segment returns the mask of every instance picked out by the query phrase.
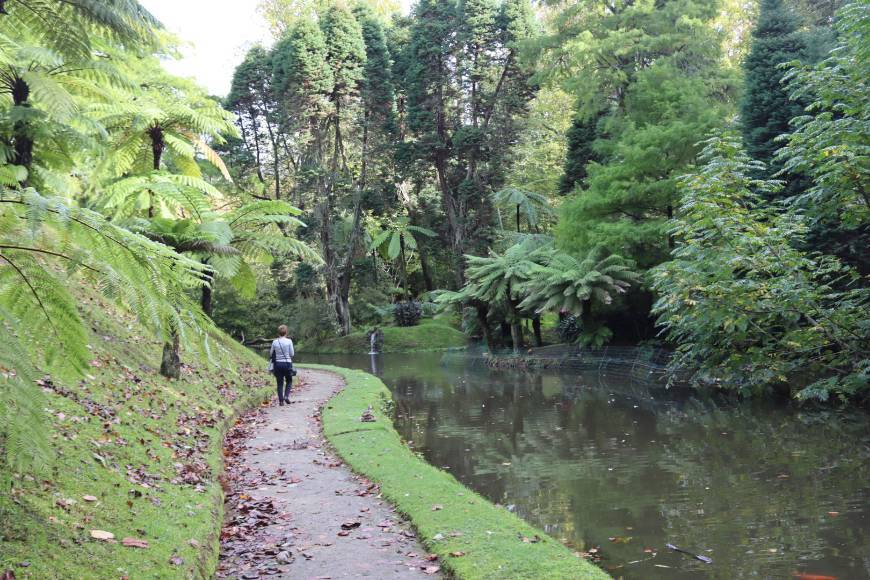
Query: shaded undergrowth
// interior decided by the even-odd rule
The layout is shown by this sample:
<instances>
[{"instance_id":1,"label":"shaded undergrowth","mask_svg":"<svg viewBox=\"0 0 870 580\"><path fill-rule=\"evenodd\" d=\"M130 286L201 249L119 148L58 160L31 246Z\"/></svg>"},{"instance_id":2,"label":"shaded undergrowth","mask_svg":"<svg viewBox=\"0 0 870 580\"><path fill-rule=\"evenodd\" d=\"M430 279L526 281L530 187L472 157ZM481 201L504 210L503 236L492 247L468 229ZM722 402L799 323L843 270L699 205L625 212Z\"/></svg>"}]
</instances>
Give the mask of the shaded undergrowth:
<instances>
[{"instance_id":1,"label":"shaded undergrowth","mask_svg":"<svg viewBox=\"0 0 870 580\"><path fill-rule=\"evenodd\" d=\"M217 561L219 532L223 516L222 493L218 477L222 462L222 435L237 412L270 394L261 359L221 334L214 337L219 368L196 362L183 367L181 380L171 382L158 375L162 344L142 331L134 318L116 310L86 286L76 288L82 314L90 323L91 366L82 380L67 384L45 376L33 389L43 389L54 455L40 472L20 475L0 465L4 488L0 496L0 571L13 570L17 578L168 578L211 577Z\"/></svg>"}]
</instances>

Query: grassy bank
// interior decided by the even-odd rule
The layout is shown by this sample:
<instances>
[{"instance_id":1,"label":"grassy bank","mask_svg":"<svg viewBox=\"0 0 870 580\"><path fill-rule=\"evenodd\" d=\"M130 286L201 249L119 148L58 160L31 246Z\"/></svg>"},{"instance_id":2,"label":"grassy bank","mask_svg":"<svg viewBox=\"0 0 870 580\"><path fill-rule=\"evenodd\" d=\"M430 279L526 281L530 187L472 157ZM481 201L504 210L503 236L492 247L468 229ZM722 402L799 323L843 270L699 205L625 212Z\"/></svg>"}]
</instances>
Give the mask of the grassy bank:
<instances>
[{"instance_id":1,"label":"grassy bank","mask_svg":"<svg viewBox=\"0 0 870 580\"><path fill-rule=\"evenodd\" d=\"M0 571L13 570L17 578L211 578L216 567L223 513L222 492L217 476L222 463L222 435L237 410L256 404L270 393L262 360L223 335L214 336L222 369L199 364L184 367L180 381L168 381L157 374L162 345L141 331L134 318L116 311L85 287L77 289L82 311L93 331L89 341L94 356L85 378L73 384L44 381L33 389L42 388L55 454L39 474L0 473L5 485L0 497ZM111 532L115 540L94 539L92 530ZM124 538L136 539L141 547L124 546Z\"/></svg>"},{"instance_id":2,"label":"grassy bank","mask_svg":"<svg viewBox=\"0 0 870 580\"><path fill-rule=\"evenodd\" d=\"M602 570L577 557L559 543L506 510L495 506L457 481L452 475L431 466L411 452L401 441L385 409L391 400L389 392L380 380L366 373L319 365L305 365L311 368L332 371L344 377L348 386L326 404L322 414L325 433L340 455L354 470L379 483L384 496L411 519L428 550L439 556L443 567L462 579L502 578L591 579L609 578ZM361 423L360 416L371 404L377 421Z\"/></svg>"},{"instance_id":3,"label":"grassy bank","mask_svg":"<svg viewBox=\"0 0 870 580\"><path fill-rule=\"evenodd\" d=\"M445 323L433 320L426 320L414 327L380 327L384 335L383 353L397 353L421 351L435 351L466 346L467 340L465 335L460 331ZM364 330L318 343L306 343L299 348L303 352L329 354L357 354L369 352L370 346L369 338Z\"/></svg>"}]
</instances>

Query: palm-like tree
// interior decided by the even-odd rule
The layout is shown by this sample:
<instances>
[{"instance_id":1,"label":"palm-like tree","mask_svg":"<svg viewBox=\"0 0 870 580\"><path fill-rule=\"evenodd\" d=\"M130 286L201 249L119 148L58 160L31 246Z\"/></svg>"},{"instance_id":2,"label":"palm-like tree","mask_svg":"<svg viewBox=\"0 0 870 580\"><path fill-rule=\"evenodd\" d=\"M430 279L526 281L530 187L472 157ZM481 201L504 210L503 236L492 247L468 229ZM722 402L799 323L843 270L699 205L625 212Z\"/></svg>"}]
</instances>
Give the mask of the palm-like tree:
<instances>
[{"instance_id":1,"label":"palm-like tree","mask_svg":"<svg viewBox=\"0 0 870 580\"><path fill-rule=\"evenodd\" d=\"M523 286L523 291L527 294L524 300L519 304L520 308L539 312L548 311L566 311L582 316L584 328L587 332L591 328L590 319L592 303L610 304L614 296L625 293L629 287L640 279L640 275L633 270L629 261L617 255L607 255L602 248L594 248L582 259L560 252L554 252L548 255L542 263L534 265L529 274L529 279Z\"/></svg>"},{"instance_id":2,"label":"palm-like tree","mask_svg":"<svg viewBox=\"0 0 870 580\"><path fill-rule=\"evenodd\" d=\"M313 261L320 259L316 252L281 229L304 224L295 217L302 211L283 201L255 201L240 206L226 213L206 212L195 219L170 219L161 217L135 221L132 227L147 237L163 244L182 254L187 254L206 265L201 276L201 308L209 318L212 313L212 288L215 278L226 278L241 295L250 298L255 295L257 283L253 267L255 263L268 264L277 256L294 255ZM166 376L177 378L180 368L180 344L174 334L171 341L165 343L161 371Z\"/></svg>"},{"instance_id":3,"label":"palm-like tree","mask_svg":"<svg viewBox=\"0 0 870 580\"><path fill-rule=\"evenodd\" d=\"M435 237L436 233L428 229L410 224L410 220L404 216L387 225L385 230L376 236L370 244L369 251L385 250L388 258L393 262L399 257L403 287L406 300L410 298L407 280L407 268L406 249L415 250L419 247L415 234L431 237Z\"/></svg>"},{"instance_id":4,"label":"palm-like tree","mask_svg":"<svg viewBox=\"0 0 870 580\"><path fill-rule=\"evenodd\" d=\"M200 223L186 219L180 220L159 217L136 222L131 228L147 237L168 247L181 254L189 254L201 260L201 256L235 256L240 252L229 244L233 236L226 225L218 222ZM180 375L180 334L173 327L169 341L164 343L163 353L160 371L164 376L177 379ZM206 269L202 275L202 285L210 284L212 273Z\"/></svg>"},{"instance_id":5,"label":"palm-like tree","mask_svg":"<svg viewBox=\"0 0 870 580\"><path fill-rule=\"evenodd\" d=\"M497 207L506 207L515 211L516 231L520 234L520 221L521 215L525 216L530 231L538 226L542 214L552 215L552 210L549 205L549 201L546 196L535 192L522 190L512 187L508 187L494 193L492 198Z\"/></svg>"},{"instance_id":6,"label":"palm-like tree","mask_svg":"<svg viewBox=\"0 0 870 580\"><path fill-rule=\"evenodd\" d=\"M527 238L521 242L510 247L503 253L491 252L488 257L466 256L467 266L466 276L468 281L468 295L487 304L502 303L508 313L514 351L518 352L522 345L523 340L520 322L521 315L520 296L524 288L536 271L536 267L546 261L552 252L552 248L549 244L541 245L540 241L534 238Z\"/></svg>"},{"instance_id":7,"label":"palm-like tree","mask_svg":"<svg viewBox=\"0 0 870 580\"><path fill-rule=\"evenodd\" d=\"M305 243L291 235L291 228L306 225L296 217L303 212L289 203L278 200L260 200L241 204L234 209L213 218L216 224L225 224L230 235L228 244L238 252L233 254L218 254L206 258L208 264L214 268L214 276L228 279L236 290L245 298L253 298L256 290L256 280L253 268L255 264L270 265L276 257L294 256L313 264L322 263L320 255ZM201 303L203 310L209 317L212 313L211 303L212 283L203 284Z\"/></svg>"},{"instance_id":8,"label":"palm-like tree","mask_svg":"<svg viewBox=\"0 0 870 580\"><path fill-rule=\"evenodd\" d=\"M194 84L166 73L154 57L133 60L119 52L117 58L125 75L139 80L133 91L123 87L110 90L111 102L94 103L87 110L87 116L101 124L111 136L107 153L97 171L101 179L92 185L104 189L103 202L105 208L134 208L142 203L142 197L146 195L149 218L159 215L161 207L171 212L177 208L198 209L187 205L197 198L217 195L217 189L203 178L198 159L202 158L219 170L224 179L231 182L232 178L220 157L208 142L224 143L227 136L239 136L233 116Z\"/></svg>"},{"instance_id":9,"label":"palm-like tree","mask_svg":"<svg viewBox=\"0 0 870 580\"><path fill-rule=\"evenodd\" d=\"M154 42L152 28L158 22L134 0L73 0L61 1L4 0L0 5L0 92L11 97L12 107L1 121L10 125L2 129L9 137L7 146L11 149L3 155L10 164L25 169L14 171L23 185L31 177L35 146L41 146L47 158L65 157L76 147L70 147L70 137L80 133L69 121L79 113L75 96L85 96L91 99L104 99L103 88L118 79L117 71L106 61L94 57L92 45L101 37L121 40L129 46L141 46Z\"/></svg>"}]
</instances>

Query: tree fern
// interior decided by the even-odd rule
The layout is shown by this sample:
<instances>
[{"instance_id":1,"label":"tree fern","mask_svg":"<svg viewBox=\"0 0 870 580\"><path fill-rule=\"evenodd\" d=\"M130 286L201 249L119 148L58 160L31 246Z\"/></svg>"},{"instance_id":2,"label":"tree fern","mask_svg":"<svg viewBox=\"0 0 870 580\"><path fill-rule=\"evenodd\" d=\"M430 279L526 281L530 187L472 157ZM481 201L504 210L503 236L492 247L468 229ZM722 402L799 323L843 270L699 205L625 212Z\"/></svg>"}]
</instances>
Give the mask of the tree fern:
<instances>
[{"instance_id":1,"label":"tree fern","mask_svg":"<svg viewBox=\"0 0 870 580\"><path fill-rule=\"evenodd\" d=\"M201 286L206 268L198 262L177 254L167 247L124 229L90 210L70 206L60 198L44 196L32 189L10 189L5 187L0 190L0 322L9 337L0 348L0 364L3 368L2 414L16 413L32 404L26 399L33 395L29 380L21 383L20 375L33 375L28 369L40 367L62 378L73 378L89 364L88 328L79 315L76 300L70 291L71 282L81 276L114 302L126 306L159 336L177 335L186 347L207 352L206 331L212 326L190 299L187 289ZM43 436L37 421L21 432L19 423L12 425L6 420L1 437L7 438L7 452L14 454L17 462L33 463L34 457L21 457L12 445L20 433ZM39 358L19 357L24 344L28 353L39 353ZM64 345L62 351L55 346L59 343Z\"/></svg>"},{"instance_id":2,"label":"tree fern","mask_svg":"<svg viewBox=\"0 0 870 580\"><path fill-rule=\"evenodd\" d=\"M590 302L597 302L603 304L610 304L616 295L625 293L631 284L639 281L639 275L631 269L629 262L617 255L605 256L601 247L591 250L582 260L561 252L551 253L542 264L537 264L531 269L529 281L522 286L527 295L520 304L520 308L538 311L565 311L575 314L581 314Z\"/></svg>"}]
</instances>

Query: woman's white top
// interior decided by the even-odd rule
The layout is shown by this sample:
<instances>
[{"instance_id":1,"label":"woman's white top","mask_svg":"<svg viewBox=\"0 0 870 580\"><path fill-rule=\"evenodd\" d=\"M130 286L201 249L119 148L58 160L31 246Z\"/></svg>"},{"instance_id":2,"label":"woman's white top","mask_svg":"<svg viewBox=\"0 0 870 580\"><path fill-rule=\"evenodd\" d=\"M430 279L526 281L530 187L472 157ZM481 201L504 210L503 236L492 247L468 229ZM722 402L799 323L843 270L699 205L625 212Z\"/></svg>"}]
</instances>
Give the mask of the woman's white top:
<instances>
[{"instance_id":1,"label":"woman's white top","mask_svg":"<svg viewBox=\"0 0 870 580\"><path fill-rule=\"evenodd\" d=\"M292 358L295 354L292 340L285 337L279 337L272 342L270 353L270 360L273 354L275 354L275 362L292 362Z\"/></svg>"}]
</instances>

